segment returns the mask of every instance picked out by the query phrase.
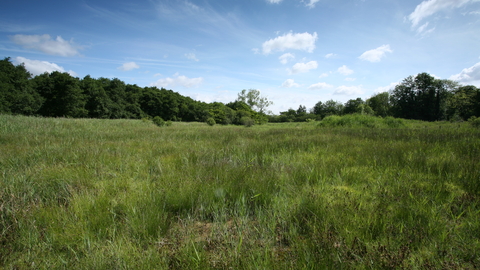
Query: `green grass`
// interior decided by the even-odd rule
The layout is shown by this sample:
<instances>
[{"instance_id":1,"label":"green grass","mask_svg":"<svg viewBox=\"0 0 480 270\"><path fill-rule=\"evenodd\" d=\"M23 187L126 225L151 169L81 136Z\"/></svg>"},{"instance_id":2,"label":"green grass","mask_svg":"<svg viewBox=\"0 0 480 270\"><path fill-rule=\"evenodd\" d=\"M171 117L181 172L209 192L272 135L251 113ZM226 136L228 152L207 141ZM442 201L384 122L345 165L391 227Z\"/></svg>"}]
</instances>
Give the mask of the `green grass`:
<instances>
[{"instance_id":1,"label":"green grass","mask_svg":"<svg viewBox=\"0 0 480 270\"><path fill-rule=\"evenodd\" d=\"M362 116L333 120L351 124L339 125L324 122L272 124L249 127L209 125L202 123L175 123L167 127L159 127L148 121L120 120L55 119L0 115L0 268L9 269L357 269L474 269L480 266L480 131L467 123L430 123L381 118L369 119Z\"/></svg>"}]
</instances>

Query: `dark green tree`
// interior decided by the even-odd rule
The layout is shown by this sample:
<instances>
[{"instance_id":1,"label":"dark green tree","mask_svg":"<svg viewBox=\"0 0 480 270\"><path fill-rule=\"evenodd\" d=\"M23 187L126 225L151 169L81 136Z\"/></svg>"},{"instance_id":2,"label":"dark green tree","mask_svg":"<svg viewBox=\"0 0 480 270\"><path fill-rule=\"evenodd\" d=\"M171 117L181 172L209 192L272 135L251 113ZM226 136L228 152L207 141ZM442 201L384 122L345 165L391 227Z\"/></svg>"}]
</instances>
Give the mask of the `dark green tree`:
<instances>
[{"instance_id":1,"label":"dark green tree","mask_svg":"<svg viewBox=\"0 0 480 270\"><path fill-rule=\"evenodd\" d=\"M78 78L74 78L69 74L55 71L50 74L46 73L39 75L32 79L34 86L37 91L45 100L45 101L39 111L40 115L51 117L88 117L88 112L85 108L85 97L82 92Z\"/></svg>"},{"instance_id":2,"label":"dark green tree","mask_svg":"<svg viewBox=\"0 0 480 270\"><path fill-rule=\"evenodd\" d=\"M42 105L44 100L32 86L31 81L31 75L25 68L23 64L15 66L10 60L10 58L5 58L4 60L0 60L0 112L17 114L30 115L35 115Z\"/></svg>"},{"instance_id":3,"label":"dark green tree","mask_svg":"<svg viewBox=\"0 0 480 270\"><path fill-rule=\"evenodd\" d=\"M464 120L468 120L471 116L480 116L480 89L472 85L468 85L466 86L462 86L455 90L453 92L451 96L448 101L448 114L450 118L459 117Z\"/></svg>"},{"instance_id":4,"label":"dark green tree","mask_svg":"<svg viewBox=\"0 0 480 270\"><path fill-rule=\"evenodd\" d=\"M383 92L374 95L368 99L366 100L366 104L373 110L374 114L374 115L384 117L391 115L391 107L389 93L387 92Z\"/></svg>"}]
</instances>

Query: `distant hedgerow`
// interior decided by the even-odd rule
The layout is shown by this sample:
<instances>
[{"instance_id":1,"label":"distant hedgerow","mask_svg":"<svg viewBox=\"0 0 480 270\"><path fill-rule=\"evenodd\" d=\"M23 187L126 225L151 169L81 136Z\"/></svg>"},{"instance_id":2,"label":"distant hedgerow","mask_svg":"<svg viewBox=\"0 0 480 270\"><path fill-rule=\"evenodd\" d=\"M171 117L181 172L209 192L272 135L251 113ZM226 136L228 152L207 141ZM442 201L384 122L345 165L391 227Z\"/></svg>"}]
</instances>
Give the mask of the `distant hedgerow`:
<instances>
[{"instance_id":1,"label":"distant hedgerow","mask_svg":"<svg viewBox=\"0 0 480 270\"><path fill-rule=\"evenodd\" d=\"M344 116L333 115L325 117L319 124L320 127L356 127L379 128L383 128L387 127L392 128L398 128L406 125L402 119L390 117L383 118L369 115L355 114L342 115Z\"/></svg>"}]
</instances>

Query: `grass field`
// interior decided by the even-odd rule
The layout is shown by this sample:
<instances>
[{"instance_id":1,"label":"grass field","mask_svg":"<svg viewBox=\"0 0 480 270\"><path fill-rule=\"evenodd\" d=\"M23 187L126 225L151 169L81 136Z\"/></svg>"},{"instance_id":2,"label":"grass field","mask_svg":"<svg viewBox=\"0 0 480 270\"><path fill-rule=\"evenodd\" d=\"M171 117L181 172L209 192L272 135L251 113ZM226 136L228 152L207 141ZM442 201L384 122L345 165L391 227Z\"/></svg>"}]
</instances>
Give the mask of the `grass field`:
<instances>
[{"instance_id":1,"label":"grass field","mask_svg":"<svg viewBox=\"0 0 480 270\"><path fill-rule=\"evenodd\" d=\"M128 120L55 119L0 115L0 268L9 269L353 269L480 269L480 129L474 129L466 123L429 123L404 121L382 124L355 125L307 123L268 124L249 128L234 126L210 126L199 123L177 123L161 128L148 121Z\"/></svg>"}]
</instances>

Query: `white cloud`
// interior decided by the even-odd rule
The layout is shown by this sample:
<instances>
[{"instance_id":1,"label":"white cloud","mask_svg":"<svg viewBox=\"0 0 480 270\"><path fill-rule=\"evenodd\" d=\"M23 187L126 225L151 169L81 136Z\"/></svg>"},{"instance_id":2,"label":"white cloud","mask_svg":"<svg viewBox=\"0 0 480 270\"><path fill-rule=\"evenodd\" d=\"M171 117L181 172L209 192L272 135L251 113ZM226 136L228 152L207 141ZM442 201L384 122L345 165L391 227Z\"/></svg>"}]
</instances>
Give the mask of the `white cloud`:
<instances>
[{"instance_id":1,"label":"white cloud","mask_svg":"<svg viewBox=\"0 0 480 270\"><path fill-rule=\"evenodd\" d=\"M190 60L197 61L199 61L199 59L197 59L195 54L193 53L189 53L185 54L185 57Z\"/></svg>"},{"instance_id":2,"label":"white cloud","mask_svg":"<svg viewBox=\"0 0 480 270\"><path fill-rule=\"evenodd\" d=\"M345 65L344 65L340 67L339 67L337 71L341 74L347 76L354 73L354 71L350 69Z\"/></svg>"},{"instance_id":3,"label":"white cloud","mask_svg":"<svg viewBox=\"0 0 480 270\"><path fill-rule=\"evenodd\" d=\"M195 78L189 78L185 76L181 75L175 74L174 74L173 78L164 78L160 79L155 82L150 84L151 86L164 87L164 88L168 87L179 86L188 88L195 87L199 85L205 80L201 77Z\"/></svg>"},{"instance_id":4,"label":"white cloud","mask_svg":"<svg viewBox=\"0 0 480 270\"><path fill-rule=\"evenodd\" d=\"M378 62L384 57L386 53L391 53L393 52L388 44L387 45L383 45L375 49L364 52L359 58L362 60L373 62Z\"/></svg>"},{"instance_id":5,"label":"white cloud","mask_svg":"<svg viewBox=\"0 0 480 270\"><path fill-rule=\"evenodd\" d=\"M306 2L306 6L310 8L314 8L316 3L320 1L318 0L309 0L307 4Z\"/></svg>"},{"instance_id":6,"label":"white cloud","mask_svg":"<svg viewBox=\"0 0 480 270\"><path fill-rule=\"evenodd\" d=\"M289 53L286 53L282 55L279 58L280 62L283 64L287 64L289 60L293 59L295 58L293 54Z\"/></svg>"},{"instance_id":7,"label":"white cloud","mask_svg":"<svg viewBox=\"0 0 480 270\"><path fill-rule=\"evenodd\" d=\"M364 92L361 86L338 86L334 93L336 95L348 95L346 96L359 95L364 93Z\"/></svg>"},{"instance_id":8,"label":"white cloud","mask_svg":"<svg viewBox=\"0 0 480 270\"><path fill-rule=\"evenodd\" d=\"M73 43L73 41L67 41L62 38L63 37L57 36L56 40L52 40L50 36L46 34L42 35L22 35L18 34L10 38L15 42L15 43L24 47L25 48L38 50L50 55L69 56L74 56L78 54L81 47Z\"/></svg>"},{"instance_id":9,"label":"white cloud","mask_svg":"<svg viewBox=\"0 0 480 270\"><path fill-rule=\"evenodd\" d=\"M454 8L458 8L469 3L477 2L479 0L427 0L419 4L415 9L408 17L411 22L413 27L417 26L421 20L434 14L442 10L450 9Z\"/></svg>"},{"instance_id":10,"label":"white cloud","mask_svg":"<svg viewBox=\"0 0 480 270\"><path fill-rule=\"evenodd\" d=\"M134 62L127 62L129 63L125 63L121 66L116 69L118 69L124 71L129 71L134 69L138 69L141 67Z\"/></svg>"},{"instance_id":11,"label":"white cloud","mask_svg":"<svg viewBox=\"0 0 480 270\"><path fill-rule=\"evenodd\" d=\"M276 4L280 3L282 0L267 0L267 2L271 3Z\"/></svg>"},{"instance_id":12,"label":"white cloud","mask_svg":"<svg viewBox=\"0 0 480 270\"><path fill-rule=\"evenodd\" d=\"M329 75L329 73L323 73L318 77L321 78L328 77Z\"/></svg>"},{"instance_id":13,"label":"white cloud","mask_svg":"<svg viewBox=\"0 0 480 270\"><path fill-rule=\"evenodd\" d=\"M331 58L337 55L333 53L328 53L330 54L326 54L325 57L325 58L329 59L327 58Z\"/></svg>"},{"instance_id":14,"label":"white cloud","mask_svg":"<svg viewBox=\"0 0 480 270\"><path fill-rule=\"evenodd\" d=\"M333 87L333 86L328 84L324 82L319 83L313 84L308 87L308 89L313 90L320 90Z\"/></svg>"},{"instance_id":15,"label":"white cloud","mask_svg":"<svg viewBox=\"0 0 480 270\"><path fill-rule=\"evenodd\" d=\"M379 87L374 90L374 93L378 93L387 92L395 88L399 83L400 82L394 82L392 83L391 83L387 86Z\"/></svg>"},{"instance_id":16,"label":"white cloud","mask_svg":"<svg viewBox=\"0 0 480 270\"><path fill-rule=\"evenodd\" d=\"M290 88L293 87L300 87L300 85L296 83L295 83L293 79L287 79L282 85L282 87Z\"/></svg>"},{"instance_id":17,"label":"white cloud","mask_svg":"<svg viewBox=\"0 0 480 270\"><path fill-rule=\"evenodd\" d=\"M303 63L296 63L292 68L290 71L290 74L304 73L307 72L312 69L316 69L318 66L317 62L315 61L309 61L311 62Z\"/></svg>"},{"instance_id":18,"label":"white cloud","mask_svg":"<svg viewBox=\"0 0 480 270\"><path fill-rule=\"evenodd\" d=\"M345 81L354 81L357 79L355 78L351 78L347 77L349 78L345 78Z\"/></svg>"},{"instance_id":19,"label":"white cloud","mask_svg":"<svg viewBox=\"0 0 480 270\"><path fill-rule=\"evenodd\" d=\"M317 35L316 31L313 35L306 32L304 33L298 33L294 34L290 33L269 40L263 43L262 50L264 54L269 54L275 51L284 51L288 49L303 50L308 52L312 52L315 48L315 43L317 39Z\"/></svg>"},{"instance_id":20,"label":"white cloud","mask_svg":"<svg viewBox=\"0 0 480 270\"><path fill-rule=\"evenodd\" d=\"M480 87L480 62L479 62L474 65L468 68L463 69L459 74L452 75L452 76L448 79L457 81L461 83L468 84L473 84Z\"/></svg>"},{"instance_id":21,"label":"white cloud","mask_svg":"<svg viewBox=\"0 0 480 270\"><path fill-rule=\"evenodd\" d=\"M15 60L15 64L19 64L24 63L26 69L34 76L36 76L45 73L45 72L50 73L56 71L64 73L65 72L69 73L72 76L76 77L78 76L74 71L68 70L70 71L65 71L65 69L57 64L45 61L33 60L27 59L23 57L16 57Z\"/></svg>"}]
</instances>

